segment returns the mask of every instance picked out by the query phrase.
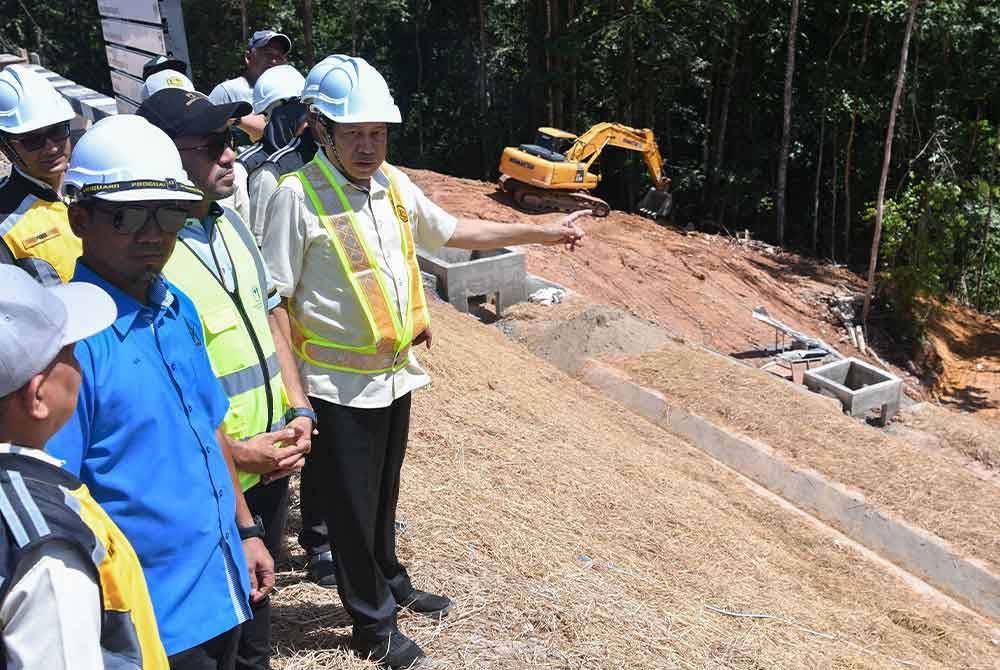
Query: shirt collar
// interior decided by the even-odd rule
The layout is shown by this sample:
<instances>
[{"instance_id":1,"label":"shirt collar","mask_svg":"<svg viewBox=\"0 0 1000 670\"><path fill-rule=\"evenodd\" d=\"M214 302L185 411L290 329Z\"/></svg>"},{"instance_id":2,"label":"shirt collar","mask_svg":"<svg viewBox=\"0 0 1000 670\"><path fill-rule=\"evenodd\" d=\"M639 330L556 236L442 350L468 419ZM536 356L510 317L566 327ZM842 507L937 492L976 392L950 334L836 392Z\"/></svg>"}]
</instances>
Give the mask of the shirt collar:
<instances>
[{"instance_id":1,"label":"shirt collar","mask_svg":"<svg viewBox=\"0 0 1000 670\"><path fill-rule=\"evenodd\" d=\"M159 275L151 285L147 294L148 303L144 305L91 270L82 260L78 259L74 275L71 281L91 283L105 290L115 302L118 315L112 326L123 339L134 326L136 320L142 316L153 317L162 311L174 319L179 313L180 304L170 289L170 285Z\"/></svg>"},{"instance_id":2,"label":"shirt collar","mask_svg":"<svg viewBox=\"0 0 1000 670\"><path fill-rule=\"evenodd\" d=\"M200 218L188 218L184 227L194 227L200 225L209 240L211 239L215 228L216 220L225 215L223 208L216 202L212 202L206 215Z\"/></svg>"},{"instance_id":3,"label":"shirt collar","mask_svg":"<svg viewBox=\"0 0 1000 670\"><path fill-rule=\"evenodd\" d=\"M66 461L58 459L39 448L25 447L8 443L0 443L0 453L3 453L26 456L37 459L57 467L62 467Z\"/></svg>"},{"instance_id":4,"label":"shirt collar","mask_svg":"<svg viewBox=\"0 0 1000 670\"><path fill-rule=\"evenodd\" d=\"M60 194L53 189L49 184L24 172L16 165L11 168L21 178L27 181L31 185L40 190L40 195L51 201L60 200Z\"/></svg>"},{"instance_id":5,"label":"shirt collar","mask_svg":"<svg viewBox=\"0 0 1000 670\"><path fill-rule=\"evenodd\" d=\"M374 176L370 179L370 188L361 187L355 184L347 178L339 168L330 161L321 145L317 145L316 158L325 164L330 169L338 184L343 188L351 189L373 196L380 194L388 190L389 181L385 174L385 169L384 164Z\"/></svg>"}]
</instances>

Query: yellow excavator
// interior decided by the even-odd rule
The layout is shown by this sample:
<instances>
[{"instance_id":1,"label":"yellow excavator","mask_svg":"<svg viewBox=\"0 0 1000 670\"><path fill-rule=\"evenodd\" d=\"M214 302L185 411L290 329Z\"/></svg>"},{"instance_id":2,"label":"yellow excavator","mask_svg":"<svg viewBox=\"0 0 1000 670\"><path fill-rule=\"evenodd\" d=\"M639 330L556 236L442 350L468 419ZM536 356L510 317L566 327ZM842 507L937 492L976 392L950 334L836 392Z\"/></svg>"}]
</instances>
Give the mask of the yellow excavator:
<instances>
[{"instance_id":1,"label":"yellow excavator","mask_svg":"<svg viewBox=\"0 0 1000 670\"><path fill-rule=\"evenodd\" d=\"M535 143L505 148L501 156L499 188L508 193L519 207L529 212L572 211L591 208L596 216L606 216L610 210L608 203L589 193L600 183L601 175L590 172L590 168L608 145L642 153L654 185L639 202L638 211L652 219L668 218L673 201L669 190L670 180L663 174L663 161L652 131L648 129L637 129L615 123L598 123L579 136L563 130L549 127L539 127Z\"/></svg>"}]
</instances>

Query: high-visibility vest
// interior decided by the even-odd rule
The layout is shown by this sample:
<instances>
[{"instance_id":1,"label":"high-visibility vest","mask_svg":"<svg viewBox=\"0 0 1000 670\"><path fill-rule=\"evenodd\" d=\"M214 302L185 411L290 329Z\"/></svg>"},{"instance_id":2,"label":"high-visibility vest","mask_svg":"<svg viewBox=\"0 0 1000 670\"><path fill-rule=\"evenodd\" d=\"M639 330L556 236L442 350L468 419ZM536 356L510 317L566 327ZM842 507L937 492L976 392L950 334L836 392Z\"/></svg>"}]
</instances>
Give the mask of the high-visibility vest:
<instances>
[{"instance_id":1,"label":"high-visibility vest","mask_svg":"<svg viewBox=\"0 0 1000 670\"><path fill-rule=\"evenodd\" d=\"M200 316L207 352L213 369L229 398L230 406L221 426L225 434L238 440L282 428L288 403L280 373L280 368L268 321L265 270L253 237L233 210L223 207L224 215L217 218L215 225L231 261L234 279L234 292L230 293L212 269L210 269L180 237L164 270L164 276L192 300ZM260 475L239 471L241 488L246 491L260 481Z\"/></svg>"},{"instance_id":2,"label":"high-visibility vest","mask_svg":"<svg viewBox=\"0 0 1000 670\"><path fill-rule=\"evenodd\" d=\"M330 238L330 242L348 280L354 299L360 307L368 326L367 342L359 346L336 341L304 327L296 317L296 306L293 300L290 305L292 344L297 355L311 364L328 369L361 374L395 372L406 365L412 340L429 327L430 319L408 214L398 191L392 167L384 163L381 169L389 181L389 197L400 233L403 256L406 260L409 278L409 310L402 316L393 308L375 256L367 243L350 203L334 175L318 155L301 169L286 176L298 178Z\"/></svg>"},{"instance_id":3,"label":"high-visibility vest","mask_svg":"<svg viewBox=\"0 0 1000 670\"><path fill-rule=\"evenodd\" d=\"M2 201L9 201L12 206L2 210L9 212L6 217L0 214L0 238L15 263L45 285L54 285L67 282L72 278L77 260L82 252L82 244L70 228L66 205L53 194L50 198L38 196L42 190L15 171L0 187Z\"/></svg>"},{"instance_id":4,"label":"high-visibility vest","mask_svg":"<svg viewBox=\"0 0 1000 670\"><path fill-rule=\"evenodd\" d=\"M4 503L0 507L0 603L7 597L7 591L17 575L23 575L31 566L27 561L39 559L39 548L51 543L69 544L92 560L100 590L102 613L100 644L106 667L133 668L137 670L168 670L167 657L160 639L154 611L139 559L123 533L93 498L86 486L64 469L29 456L0 453L0 496ZM0 668L7 668L7 661L0 645Z\"/></svg>"}]
</instances>

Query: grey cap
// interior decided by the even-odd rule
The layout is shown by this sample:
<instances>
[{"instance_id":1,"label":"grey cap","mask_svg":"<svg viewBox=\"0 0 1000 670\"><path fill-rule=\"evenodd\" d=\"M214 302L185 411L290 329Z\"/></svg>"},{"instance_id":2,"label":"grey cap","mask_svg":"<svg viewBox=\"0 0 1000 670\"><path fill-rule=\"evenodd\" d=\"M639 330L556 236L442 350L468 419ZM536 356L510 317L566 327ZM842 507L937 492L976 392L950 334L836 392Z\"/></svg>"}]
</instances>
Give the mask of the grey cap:
<instances>
[{"instance_id":1,"label":"grey cap","mask_svg":"<svg viewBox=\"0 0 1000 670\"><path fill-rule=\"evenodd\" d=\"M44 370L57 356L63 347L97 333L111 324L117 316L117 308L111 297L99 287L85 283L73 283L45 288L17 266L0 264L0 363L0 397L4 397L25 385L31 378Z\"/></svg>"},{"instance_id":2,"label":"grey cap","mask_svg":"<svg viewBox=\"0 0 1000 670\"><path fill-rule=\"evenodd\" d=\"M289 52L291 48L291 41L288 36L270 29L267 29L254 32L248 43L248 49L253 49L265 46L273 39L278 38L284 41L285 45L285 53Z\"/></svg>"}]
</instances>

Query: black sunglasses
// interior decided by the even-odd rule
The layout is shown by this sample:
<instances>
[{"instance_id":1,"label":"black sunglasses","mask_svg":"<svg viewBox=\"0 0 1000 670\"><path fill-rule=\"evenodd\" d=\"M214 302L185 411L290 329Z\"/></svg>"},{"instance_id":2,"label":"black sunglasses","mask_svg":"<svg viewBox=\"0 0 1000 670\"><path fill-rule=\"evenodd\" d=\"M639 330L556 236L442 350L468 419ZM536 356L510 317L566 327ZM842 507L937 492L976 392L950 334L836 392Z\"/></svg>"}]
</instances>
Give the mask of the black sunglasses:
<instances>
[{"instance_id":1,"label":"black sunglasses","mask_svg":"<svg viewBox=\"0 0 1000 670\"><path fill-rule=\"evenodd\" d=\"M132 234L143 228L149 220L153 219L164 233L176 233L182 229L189 215L188 210L168 205L150 208L131 205L123 205L115 207L95 207L99 210L112 216L112 227L118 234Z\"/></svg>"},{"instance_id":2,"label":"black sunglasses","mask_svg":"<svg viewBox=\"0 0 1000 670\"><path fill-rule=\"evenodd\" d=\"M70 124L68 121L62 123L56 124L40 131L20 136L15 136L10 139L17 142L25 149L32 152L42 149L49 140L57 144L66 140L70 135Z\"/></svg>"},{"instance_id":3,"label":"black sunglasses","mask_svg":"<svg viewBox=\"0 0 1000 670\"><path fill-rule=\"evenodd\" d=\"M231 127L227 127L223 132L209 135L209 141L204 144L191 147L178 148L179 152L205 150L211 158L218 158L227 148L235 150L235 137Z\"/></svg>"}]
</instances>

